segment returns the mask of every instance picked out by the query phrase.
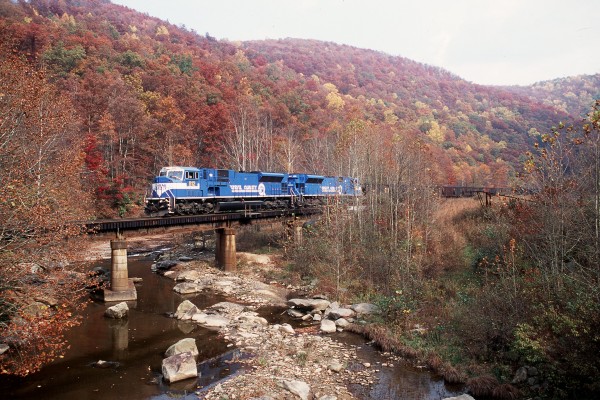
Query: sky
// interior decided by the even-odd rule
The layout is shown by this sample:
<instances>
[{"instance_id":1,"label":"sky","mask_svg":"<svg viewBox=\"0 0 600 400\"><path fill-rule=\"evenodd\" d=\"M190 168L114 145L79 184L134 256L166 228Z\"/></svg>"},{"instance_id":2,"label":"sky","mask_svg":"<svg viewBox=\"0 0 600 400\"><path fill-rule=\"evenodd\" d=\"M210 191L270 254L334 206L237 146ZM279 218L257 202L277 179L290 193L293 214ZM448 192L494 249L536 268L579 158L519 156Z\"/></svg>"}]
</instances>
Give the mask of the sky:
<instances>
[{"instance_id":1,"label":"sky","mask_svg":"<svg viewBox=\"0 0 600 400\"><path fill-rule=\"evenodd\" d=\"M311 0L112 0L113 3L120 4L204 35L235 41L289 38L314 39L374 50L443 68L471 82L487 85L528 85L536 82L575 75L600 73L600 0Z\"/></svg>"}]
</instances>

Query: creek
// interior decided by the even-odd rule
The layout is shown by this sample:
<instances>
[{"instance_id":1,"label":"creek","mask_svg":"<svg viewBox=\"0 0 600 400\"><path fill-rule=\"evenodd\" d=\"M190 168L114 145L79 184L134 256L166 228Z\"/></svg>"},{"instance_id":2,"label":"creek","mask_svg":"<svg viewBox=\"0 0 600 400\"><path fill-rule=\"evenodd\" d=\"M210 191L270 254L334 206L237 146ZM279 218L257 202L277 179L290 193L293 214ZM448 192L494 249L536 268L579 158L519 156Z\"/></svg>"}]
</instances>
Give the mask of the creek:
<instances>
[{"instance_id":1,"label":"creek","mask_svg":"<svg viewBox=\"0 0 600 400\"><path fill-rule=\"evenodd\" d=\"M232 375L243 371L241 364L236 362L242 355L217 336L217 332L202 328L192 323L180 321L168 317L184 299L190 300L200 308L204 308L226 299L222 296L203 293L192 297L179 295L172 290L175 282L151 272L152 259L129 257L129 276L143 278L143 283L136 285L139 300L128 303L130 309L128 318L122 321L105 318L103 314L107 306L101 302L93 302L84 310L82 323L68 332L67 337L70 347L62 358L55 361L36 373L23 378L0 376L1 398L18 399L59 399L63 400L96 399L197 399L197 393ZM439 399L460 394L460 388L449 387L425 371L402 365L397 365L392 368L381 368L378 374L379 382L368 388L350 385L351 392L359 399ZM165 350L172 344L185 337L195 337L199 353L198 362L201 375L196 381L192 379L169 385L161 380L161 364ZM383 356L359 336L348 333L338 333L335 337L342 342L360 347L358 353L363 360L374 365L385 363ZM293 322L281 315L281 310L267 309L261 314L272 323ZM110 362L106 368L99 368L93 365L100 360ZM102 266L109 266L109 260L98 262Z\"/></svg>"}]
</instances>

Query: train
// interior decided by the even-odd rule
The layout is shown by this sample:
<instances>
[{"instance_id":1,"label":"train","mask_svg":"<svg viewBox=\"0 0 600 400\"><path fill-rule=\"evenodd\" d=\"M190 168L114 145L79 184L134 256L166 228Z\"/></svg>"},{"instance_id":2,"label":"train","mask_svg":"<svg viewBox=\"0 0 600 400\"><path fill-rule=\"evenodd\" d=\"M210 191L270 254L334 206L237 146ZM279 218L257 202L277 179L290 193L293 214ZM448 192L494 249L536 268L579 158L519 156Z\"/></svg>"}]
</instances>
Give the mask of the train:
<instances>
[{"instance_id":1,"label":"train","mask_svg":"<svg viewBox=\"0 0 600 400\"><path fill-rule=\"evenodd\" d=\"M151 188L151 192L145 203L145 213L150 216L191 215L216 213L243 210L291 209L296 207L319 206L327 203L328 199L335 197L352 198L363 195L363 191L357 178L342 176L327 176L311 174L253 171L249 172L224 169L169 166L161 168L159 175L154 178Z\"/></svg>"}]
</instances>

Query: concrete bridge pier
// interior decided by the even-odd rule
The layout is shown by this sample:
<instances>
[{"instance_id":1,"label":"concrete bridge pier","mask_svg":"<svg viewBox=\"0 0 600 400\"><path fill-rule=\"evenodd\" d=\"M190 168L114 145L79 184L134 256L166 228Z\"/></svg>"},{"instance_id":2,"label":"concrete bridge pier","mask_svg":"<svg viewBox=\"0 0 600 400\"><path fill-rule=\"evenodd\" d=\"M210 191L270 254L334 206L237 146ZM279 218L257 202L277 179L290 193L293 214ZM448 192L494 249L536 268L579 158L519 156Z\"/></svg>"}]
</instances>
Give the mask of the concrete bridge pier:
<instances>
[{"instance_id":1,"label":"concrete bridge pier","mask_svg":"<svg viewBox=\"0 0 600 400\"><path fill-rule=\"evenodd\" d=\"M216 247L215 258L217 267L226 271L235 271L237 262L236 255L235 229L231 228L218 228L216 231Z\"/></svg>"},{"instance_id":2,"label":"concrete bridge pier","mask_svg":"<svg viewBox=\"0 0 600 400\"><path fill-rule=\"evenodd\" d=\"M111 240L111 274L110 289L104 289L104 302L123 301L137 300L137 294L133 280L128 278L127 257L127 243L125 239L119 236L116 240Z\"/></svg>"}]
</instances>

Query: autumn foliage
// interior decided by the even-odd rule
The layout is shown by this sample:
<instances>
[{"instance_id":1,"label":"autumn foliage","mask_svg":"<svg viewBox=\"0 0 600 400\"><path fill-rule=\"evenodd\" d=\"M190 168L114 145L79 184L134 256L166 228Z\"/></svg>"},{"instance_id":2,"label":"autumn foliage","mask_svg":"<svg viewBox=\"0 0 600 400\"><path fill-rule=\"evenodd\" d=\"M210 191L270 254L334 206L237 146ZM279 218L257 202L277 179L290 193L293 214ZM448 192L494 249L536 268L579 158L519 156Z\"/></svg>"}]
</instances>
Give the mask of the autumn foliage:
<instances>
[{"instance_id":1,"label":"autumn foliage","mask_svg":"<svg viewBox=\"0 0 600 400\"><path fill-rule=\"evenodd\" d=\"M417 136L435 155L436 183L508 186L520 169L520 156L536 140L530 133L547 131L576 107L557 107L517 88L494 88L474 85L438 68L368 50L315 41L290 39L240 43L218 41L105 1L35 1L18 3L2 2L0 25L3 42L36 62L45 64L56 87L70 97L80 125L80 135L87 138L86 161L98 217L138 213L150 179L163 166L169 164L318 173L332 175L349 173L329 163L345 134L356 123L374 125L379 131L390 130L403 137ZM581 109L591 90L587 85L582 92Z\"/></svg>"},{"instance_id":2,"label":"autumn foliage","mask_svg":"<svg viewBox=\"0 0 600 400\"><path fill-rule=\"evenodd\" d=\"M0 321L0 342L9 346L9 350L0 356L1 372L25 375L58 356L65 348L63 332L78 321L71 314L85 304L80 298L87 293L84 288L89 279L71 264L76 258L73 249L78 243L76 239L81 233L81 227L68 221L85 221L89 216L89 198L81 188L83 152L70 100L47 81L44 71L33 68L20 57L5 54L0 65L0 170L4 171L0 188Z\"/></svg>"}]
</instances>

